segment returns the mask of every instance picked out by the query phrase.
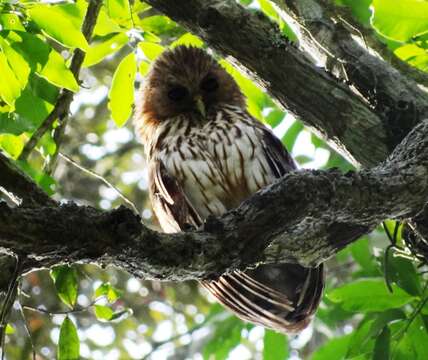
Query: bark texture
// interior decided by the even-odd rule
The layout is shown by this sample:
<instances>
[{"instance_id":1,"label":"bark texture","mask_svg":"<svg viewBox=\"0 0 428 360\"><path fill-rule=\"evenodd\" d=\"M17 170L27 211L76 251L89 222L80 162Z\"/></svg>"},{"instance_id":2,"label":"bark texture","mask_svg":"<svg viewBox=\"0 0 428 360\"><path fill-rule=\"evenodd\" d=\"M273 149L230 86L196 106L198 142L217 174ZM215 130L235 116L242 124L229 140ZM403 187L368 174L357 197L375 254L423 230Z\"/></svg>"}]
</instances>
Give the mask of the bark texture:
<instances>
[{"instance_id":1,"label":"bark texture","mask_svg":"<svg viewBox=\"0 0 428 360\"><path fill-rule=\"evenodd\" d=\"M291 173L276 183L256 194L236 209L219 218L209 218L201 229L171 235L161 234L146 228L130 210L121 208L108 212L72 204L60 205L48 197L4 156L0 155L0 186L24 201L22 206L12 207L0 202L0 248L3 253L12 252L22 256L25 271L65 262L94 262L102 265L116 264L138 277L173 280L205 279L233 269L242 269L260 262L294 261L306 265L318 264L387 218L406 219L417 214L415 228L426 235L423 209L428 197L428 121L419 121L427 116L428 101L426 94L418 89L415 83L367 52L340 28L335 26L324 12L309 16L309 9L316 9L318 2L311 0L278 2L280 6L288 6L297 21L303 22L314 35L312 40L303 35L302 49L285 39L274 24L261 13L247 11L234 1L194 0L179 2L164 0L148 0L152 5L206 40L208 44L240 61L282 105L324 136L356 163L371 166L382 163L370 169L343 174L336 170L320 171L308 170ZM340 81L330 73L314 65L312 58L305 53L305 46L323 50L319 45L326 48L333 59L342 64L350 82ZM327 22L323 40L314 25ZM401 140L400 144L389 158L385 160L390 151Z\"/></svg>"},{"instance_id":2,"label":"bark texture","mask_svg":"<svg viewBox=\"0 0 428 360\"><path fill-rule=\"evenodd\" d=\"M161 234L146 228L130 210L122 208L108 212L72 204L53 206L21 207L12 208L0 203L0 248L12 250L25 257L24 267L27 271L34 268L47 267L63 262L94 262L102 265L115 264L127 270L135 276L151 279L183 280L192 279L206 279L234 269L243 269L260 262L296 262L310 266L325 260L352 241L372 229L385 218L403 219L413 216L422 209L428 197L428 119L418 125L403 141L386 161L375 168L343 174L336 170L319 171L315 170L298 171L288 174L277 182L257 193L238 208L219 218L209 218L200 229L176 234ZM2 157L0 163L8 162Z\"/></svg>"}]
</instances>

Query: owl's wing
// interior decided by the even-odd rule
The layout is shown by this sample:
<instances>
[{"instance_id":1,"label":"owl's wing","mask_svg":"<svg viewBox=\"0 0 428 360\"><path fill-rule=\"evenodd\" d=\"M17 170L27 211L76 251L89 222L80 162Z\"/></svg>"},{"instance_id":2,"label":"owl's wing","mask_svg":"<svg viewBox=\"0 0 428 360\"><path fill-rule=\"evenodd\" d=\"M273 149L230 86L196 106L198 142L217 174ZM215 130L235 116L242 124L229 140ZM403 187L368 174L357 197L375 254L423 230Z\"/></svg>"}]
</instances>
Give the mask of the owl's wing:
<instances>
[{"instance_id":1,"label":"owl's wing","mask_svg":"<svg viewBox=\"0 0 428 360\"><path fill-rule=\"evenodd\" d=\"M189 201L175 178L168 173L166 168L161 160L154 160L150 162L148 169L149 173L149 191L154 211L164 232L171 233L182 231L189 225L196 227L200 226L202 222L201 218Z\"/></svg>"},{"instance_id":2,"label":"owl's wing","mask_svg":"<svg viewBox=\"0 0 428 360\"><path fill-rule=\"evenodd\" d=\"M307 326L320 301L324 285L324 276L323 265L313 268L306 268L297 264L274 264L270 265L262 265L253 270L237 271L221 276L217 281L204 281L203 285L224 305L233 311L242 319L283 332L293 332L301 330ZM255 121L251 124L257 129L258 141L263 150L263 155L274 177L279 178L287 173L296 169L296 164L278 138L273 135L267 128L248 115L247 121Z\"/></svg>"}]
</instances>

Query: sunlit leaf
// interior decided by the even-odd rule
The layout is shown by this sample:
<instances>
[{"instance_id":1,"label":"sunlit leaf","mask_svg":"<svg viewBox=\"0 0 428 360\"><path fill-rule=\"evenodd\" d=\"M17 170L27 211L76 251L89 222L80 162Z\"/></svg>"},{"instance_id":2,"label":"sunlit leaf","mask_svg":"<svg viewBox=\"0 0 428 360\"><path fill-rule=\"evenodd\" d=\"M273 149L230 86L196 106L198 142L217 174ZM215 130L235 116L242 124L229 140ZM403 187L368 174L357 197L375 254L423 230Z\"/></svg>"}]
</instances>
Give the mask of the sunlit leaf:
<instances>
[{"instance_id":1,"label":"sunlit leaf","mask_svg":"<svg viewBox=\"0 0 428 360\"><path fill-rule=\"evenodd\" d=\"M1 148L6 151L9 155L15 159L20 155L24 146L24 143L22 137L20 136L15 135L11 134L0 134L0 148Z\"/></svg>"},{"instance_id":2,"label":"sunlit leaf","mask_svg":"<svg viewBox=\"0 0 428 360\"><path fill-rule=\"evenodd\" d=\"M145 76L149 70L150 68L150 63L149 63L145 61L141 61L139 65L139 73L143 76Z\"/></svg>"},{"instance_id":3,"label":"sunlit leaf","mask_svg":"<svg viewBox=\"0 0 428 360\"><path fill-rule=\"evenodd\" d=\"M58 360L78 360L80 357L80 342L78 337L77 330L73 322L67 317L66 317L61 325L58 343Z\"/></svg>"},{"instance_id":4,"label":"sunlit leaf","mask_svg":"<svg viewBox=\"0 0 428 360\"><path fill-rule=\"evenodd\" d=\"M372 24L375 29L385 37L404 42L409 40L413 37L424 33L428 31L428 2L416 0L403 0L391 2L390 0L373 0L372 6L374 10L374 13L372 19Z\"/></svg>"},{"instance_id":5,"label":"sunlit leaf","mask_svg":"<svg viewBox=\"0 0 428 360\"><path fill-rule=\"evenodd\" d=\"M105 2L106 4L107 14L113 19L120 23L120 24L125 26L128 25L128 21L131 20L131 14L130 10L129 1L127 0L106 0Z\"/></svg>"},{"instance_id":6,"label":"sunlit leaf","mask_svg":"<svg viewBox=\"0 0 428 360\"><path fill-rule=\"evenodd\" d=\"M164 33L168 33L172 34L177 28L177 24L167 17L162 15L153 15L155 16L146 17L140 20L139 23L142 29L145 31L151 32L157 35L163 34Z\"/></svg>"},{"instance_id":7,"label":"sunlit leaf","mask_svg":"<svg viewBox=\"0 0 428 360\"><path fill-rule=\"evenodd\" d=\"M72 21L60 11L57 11L54 6L43 4L33 5L29 10L29 14L31 18L46 34L65 46L73 48L76 47L85 50L88 48L88 43L78 27L77 29Z\"/></svg>"},{"instance_id":8,"label":"sunlit leaf","mask_svg":"<svg viewBox=\"0 0 428 360\"><path fill-rule=\"evenodd\" d=\"M12 325L8 323L6 326L5 333L8 335L14 334L15 333L15 329Z\"/></svg>"},{"instance_id":9,"label":"sunlit leaf","mask_svg":"<svg viewBox=\"0 0 428 360\"><path fill-rule=\"evenodd\" d=\"M134 53L130 53L120 63L114 74L111 87L109 94L109 108L111 111L113 120L115 121L116 125L120 127L124 125L131 115L132 111L132 107L134 100L134 83L136 72L136 59Z\"/></svg>"},{"instance_id":10,"label":"sunlit leaf","mask_svg":"<svg viewBox=\"0 0 428 360\"><path fill-rule=\"evenodd\" d=\"M95 291L95 298L105 296L110 303L114 303L117 299L119 299L122 294L122 292L116 288L114 287L109 283L103 283L99 285Z\"/></svg>"},{"instance_id":11,"label":"sunlit leaf","mask_svg":"<svg viewBox=\"0 0 428 360\"><path fill-rule=\"evenodd\" d=\"M407 44L394 50L395 55L396 55L401 59L407 62L413 66L418 68L424 71L428 72L428 50L421 47L415 44Z\"/></svg>"},{"instance_id":12,"label":"sunlit leaf","mask_svg":"<svg viewBox=\"0 0 428 360\"><path fill-rule=\"evenodd\" d=\"M0 29L5 30L12 30L25 31L25 29L22 24L19 18L16 14L6 13L2 14L0 14Z\"/></svg>"},{"instance_id":13,"label":"sunlit leaf","mask_svg":"<svg viewBox=\"0 0 428 360\"><path fill-rule=\"evenodd\" d=\"M66 65L64 60L59 53L58 53L38 37L31 34L21 32L21 33L10 32L7 39L12 47L13 48L20 53L30 66L33 71L53 84L57 86L66 88L72 91L79 91L79 86L75 78Z\"/></svg>"},{"instance_id":14,"label":"sunlit leaf","mask_svg":"<svg viewBox=\"0 0 428 360\"><path fill-rule=\"evenodd\" d=\"M151 61L155 60L161 53L165 50L163 46L159 45L159 44L143 41L138 44L139 47L143 52L147 59Z\"/></svg>"},{"instance_id":15,"label":"sunlit leaf","mask_svg":"<svg viewBox=\"0 0 428 360\"><path fill-rule=\"evenodd\" d=\"M95 314L97 318L98 319L102 321L107 321L111 320L114 312L113 311L110 307L102 305L95 305L94 308Z\"/></svg>"},{"instance_id":16,"label":"sunlit leaf","mask_svg":"<svg viewBox=\"0 0 428 360\"><path fill-rule=\"evenodd\" d=\"M288 347L287 337L283 334L276 332L272 330L265 329L264 340L263 339L264 344L263 351L263 360L268 360L287 359L289 354Z\"/></svg>"},{"instance_id":17,"label":"sunlit leaf","mask_svg":"<svg viewBox=\"0 0 428 360\"><path fill-rule=\"evenodd\" d=\"M190 33L186 33L180 37L169 46L173 48L180 45L184 45L188 46L199 47L199 48L203 47L204 43L200 38Z\"/></svg>"},{"instance_id":18,"label":"sunlit leaf","mask_svg":"<svg viewBox=\"0 0 428 360\"><path fill-rule=\"evenodd\" d=\"M365 279L349 283L334 289L327 293L327 297L333 302L340 303L345 310L357 312L367 312L380 311L405 305L416 298L410 295L394 284L393 285L393 293L390 293L387 288L383 279Z\"/></svg>"},{"instance_id":19,"label":"sunlit leaf","mask_svg":"<svg viewBox=\"0 0 428 360\"><path fill-rule=\"evenodd\" d=\"M21 85L15 74L11 68L4 53L5 52L0 51L0 73L2 77L0 84L0 97L2 100L13 108L16 100L21 94Z\"/></svg>"},{"instance_id":20,"label":"sunlit leaf","mask_svg":"<svg viewBox=\"0 0 428 360\"><path fill-rule=\"evenodd\" d=\"M83 65L87 67L94 65L102 61L105 57L114 53L121 49L128 41L128 36L124 33L119 33L110 37L103 39L92 44L89 48L86 54Z\"/></svg>"},{"instance_id":21,"label":"sunlit leaf","mask_svg":"<svg viewBox=\"0 0 428 360\"><path fill-rule=\"evenodd\" d=\"M78 289L78 284L77 273L74 268L67 265L63 265L55 267L51 271L51 276L54 282L58 295L63 302L71 308L73 308L75 304L77 299Z\"/></svg>"},{"instance_id":22,"label":"sunlit leaf","mask_svg":"<svg viewBox=\"0 0 428 360\"><path fill-rule=\"evenodd\" d=\"M16 50L11 47L7 41L0 38L0 47L3 51L3 52L7 59L8 63L14 74L17 80L19 81L21 89L24 89L28 82L29 75L31 70L27 62Z\"/></svg>"}]
</instances>

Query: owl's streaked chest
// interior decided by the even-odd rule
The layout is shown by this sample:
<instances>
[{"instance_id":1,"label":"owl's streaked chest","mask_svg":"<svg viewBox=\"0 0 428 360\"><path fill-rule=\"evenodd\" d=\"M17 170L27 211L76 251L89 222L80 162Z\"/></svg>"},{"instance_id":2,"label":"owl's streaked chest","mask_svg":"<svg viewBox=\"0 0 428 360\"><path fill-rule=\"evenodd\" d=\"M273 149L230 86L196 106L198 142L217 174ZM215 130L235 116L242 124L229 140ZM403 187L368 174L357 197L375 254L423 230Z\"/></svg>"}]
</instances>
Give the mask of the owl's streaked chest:
<instances>
[{"instance_id":1,"label":"owl's streaked chest","mask_svg":"<svg viewBox=\"0 0 428 360\"><path fill-rule=\"evenodd\" d=\"M202 218L206 218L210 214L219 215L236 206L253 193L272 182L274 177L265 158L260 138L260 129L231 111L220 111L212 119L200 127L185 123L179 124L162 141L162 145L157 157L162 161L170 175L177 179L183 189L186 196Z\"/></svg>"}]
</instances>

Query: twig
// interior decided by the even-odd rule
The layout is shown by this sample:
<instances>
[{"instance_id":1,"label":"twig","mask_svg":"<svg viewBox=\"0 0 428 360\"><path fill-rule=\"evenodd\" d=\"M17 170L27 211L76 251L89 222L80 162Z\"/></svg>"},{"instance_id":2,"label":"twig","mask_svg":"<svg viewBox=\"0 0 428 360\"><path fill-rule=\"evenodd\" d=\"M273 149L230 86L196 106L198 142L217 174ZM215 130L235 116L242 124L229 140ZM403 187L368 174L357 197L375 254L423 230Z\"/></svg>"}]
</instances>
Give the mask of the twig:
<instances>
[{"instance_id":1,"label":"twig","mask_svg":"<svg viewBox=\"0 0 428 360\"><path fill-rule=\"evenodd\" d=\"M4 346L5 344L5 339L7 320L13 305L16 296L18 284L19 283L18 279L20 275L21 265L22 265L22 261L21 257L17 256L14 272L11 279L9 283L9 287L4 301L0 315L0 340L2 352L1 355L1 360L4 360L5 350Z\"/></svg>"},{"instance_id":2,"label":"twig","mask_svg":"<svg viewBox=\"0 0 428 360\"><path fill-rule=\"evenodd\" d=\"M49 316L60 315L67 315L86 311L97 303L102 297L99 297L91 302L90 304L84 307L71 309L72 310L58 311L52 311L41 308L37 308L27 305L22 305L22 309L44 314L51 315Z\"/></svg>"},{"instance_id":3,"label":"twig","mask_svg":"<svg viewBox=\"0 0 428 360\"><path fill-rule=\"evenodd\" d=\"M127 203L133 210L136 214L140 214L137 208L134 203L125 196L121 191L102 176L93 171L86 168L79 164L71 158L68 156L62 153L58 153L59 156L63 159L70 163L77 168L90 175L100 180L107 186L115 191L121 199Z\"/></svg>"},{"instance_id":4,"label":"twig","mask_svg":"<svg viewBox=\"0 0 428 360\"><path fill-rule=\"evenodd\" d=\"M20 313L24 323L24 327L29 338L32 350L32 360L36 360L36 352L35 347L30 330L22 307L22 305L18 300L19 307L19 311Z\"/></svg>"},{"instance_id":5,"label":"twig","mask_svg":"<svg viewBox=\"0 0 428 360\"><path fill-rule=\"evenodd\" d=\"M68 114L70 105L73 99L73 92L64 88L61 94L57 100L55 107L38 129L34 132L29 140L25 145L23 150L18 159L21 160L26 160L31 152L37 144L40 139L52 126L55 120L58 119L60 124L66 121ZM88 7L82 27L82 33L88 42L90 41L100 9L102 4L102 0L91 0ZM70 69L77 81L78 81L81 66L85 57L85 53L79 49L75 49L71 62ZM57 150L60 144L57 143Z\"/></svg>"}]
</instances>

